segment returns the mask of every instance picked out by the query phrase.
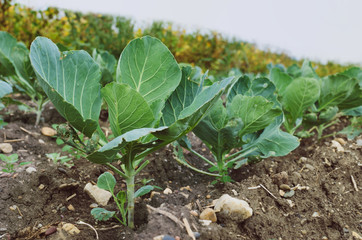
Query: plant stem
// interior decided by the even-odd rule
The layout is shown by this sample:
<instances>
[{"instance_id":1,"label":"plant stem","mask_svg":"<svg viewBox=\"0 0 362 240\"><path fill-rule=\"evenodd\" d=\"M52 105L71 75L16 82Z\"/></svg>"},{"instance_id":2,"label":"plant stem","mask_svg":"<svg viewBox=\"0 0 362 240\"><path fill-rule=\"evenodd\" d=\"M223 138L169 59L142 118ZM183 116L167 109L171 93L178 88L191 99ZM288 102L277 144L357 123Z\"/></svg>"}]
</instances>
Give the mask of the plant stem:
<instances>
[{"instance_id":1,"label":"plant stem","mask_svg":"<svg viewBox=\"0 0 362 240\"><path fill-rule=\"evenodd\" d=\"M36 102L37 106L36 115L36 119L35 126L37 126L39 124L41 116L43 109L44 98L41 97L39 101Z\"/></svg>"},{"instance_id":2,"label":"plant stem","mask_svg":"<svg viewBox=\"0 0 362 240\"><path fill-rule=\"evenodd\" d=\"M127 197L128 221L128 226L133 229L134 227L134 198L135 186L135 182L134 184L135 178L134 172L132 169L130 173L129 171L129 175L127 179L126 178L127 192Z\"/></svg>"}]
</instances>

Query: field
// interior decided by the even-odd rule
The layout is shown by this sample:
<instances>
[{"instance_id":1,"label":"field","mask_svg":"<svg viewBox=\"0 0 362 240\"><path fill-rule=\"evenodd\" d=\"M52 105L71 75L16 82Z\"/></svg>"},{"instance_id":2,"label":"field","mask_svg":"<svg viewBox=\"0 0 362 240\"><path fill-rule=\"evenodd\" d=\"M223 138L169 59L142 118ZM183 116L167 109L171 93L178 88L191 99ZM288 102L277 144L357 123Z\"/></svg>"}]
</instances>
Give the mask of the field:
<instances>
[{"instance_id":1,"label":"field","mask_svg":"<svg viewBox=\"0 0 362 240\"><path fill-rule=\"evenodd\" d=\"M52 8L45 11L35 11L6 1L1 7L0 56L0 213L0 239L211 239L361 239L361 197L362 69L358 66L347 66L331 63L325 65L305 60L296 60L287 56L258 50L252 44L224 39L218 33L204 34L176 31L162 23L153 23L149 28L135 30L130 20L118 17L76 13Z\"/></svg>"}]
</instances>

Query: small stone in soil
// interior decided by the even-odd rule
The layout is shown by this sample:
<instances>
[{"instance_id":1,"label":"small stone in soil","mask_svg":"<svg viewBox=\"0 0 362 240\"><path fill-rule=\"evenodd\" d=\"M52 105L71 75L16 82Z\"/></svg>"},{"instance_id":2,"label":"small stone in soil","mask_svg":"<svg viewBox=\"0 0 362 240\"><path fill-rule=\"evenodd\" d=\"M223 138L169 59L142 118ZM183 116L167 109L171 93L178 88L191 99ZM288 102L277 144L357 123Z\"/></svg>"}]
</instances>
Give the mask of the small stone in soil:
<instances>
[{"instance_id":1,"label":"small stone in soil","mask_svg":"<svg viewBox=\"0 0 362 240\"><path fill-rule=\"evenodd\" d=\"M45 235L46 236L48 236L56 232L57 230L58 229L54 226L52 226L46 230Z\"/></svg>"},{"instance_id":2,"label":"small stone in soil","mask_svg":"<svg viewBox=\"0 0 362 240\"><path fill-rule=\"evenodd\" d=\"M286 200L291 208L292 208L296 205L293 203L294 202L288 199Z\"/></svg>"},{"instance_id":3,"label":"small stone in soil","mask_svg":"<svg viewBox=\"0 0 362 240\"><path fill-rule=\"evenodd\" d=\"M172 194L172 190L170 188L166 188L163 192L164 194L169 195L167 194Z\"/></svg>"},{"instance_id":4,"label":"small stone in soil","mask_svg":"<svg viewBox=\"0 0 362 240\"><path fill-rule=\"evenodd\" d=\"M304 235L308 234L307 233L307 231L305 230L301 230L301 233Z\"/></svg>"},{"instance_id":5,"label":"small stone in soil","mask_svg":"<svg viewBox=\"0 0 362 240\"><path fill-rule=\"evenodd\" d=\"M312 217L320 217L320 214L318 212L314 212L312 215Z\"/></svg>"},{"instance_id":6,"label":"small stone in soil","mask_svg":"<svg viewBox=\"0 0 362 240\"><path fill-rule=\"evenodd\" d=\"M285 198L289 198L293 196L294 196L295 192L296 191L292 190L287 192L282 196Z\"/></svg>"},{"instance_id":7,"label":"small stone in soil","mask_svg":"<svg viewBox=\"0 0 362 240\"><path fill-rule=\"evenodd\" d=\"M164 235L160 235L155 237L154 236L153 240L163 240Z\"/></svg>"},{"instance_id":8,"label":"small stone in soil","mask_svg":"<svg viewBox=\"0 0 362 240\"><path fill-rule=\"evenodd\" d=\"M41 184L38 186L39 190L43 190L45 187L45 185L43 184Z\"/></svg>"},{"instance_id":9,"label":"small stone in soil","mask_svg":"<svg viewBox=\"0 0 362 240\"><path fill-rule=\"evenodd\" d=\"M91 203L89 207L92 208L97 208L98 206L98 204L94 203L92 203L92 205Z\"/></svg>"},{"instance_id":10,"label":"small stone in soil","mask_svg":"<svg viewBox=\"0 0 362 240\"><path fill-rule=\"evenodd\" d=\"M36 172L37 170L33 167L28 167L26 170L27 173L31 174L32 172Z\"/></svg>"},{"instance_id":11,"label":"small stone in soil","mask_svg":"<svg viewBox=\"0 0 362 240\"><path fill-rule=\"evenodd\" d=\"M41 129L41 133L46 136L53 136L57 134L57 131L52 128L48 127L44 127Z\"/></svg>"},{"instance_id":12,"label":"small stone in soil","mask_svg":"<svg viewBox=\"0 0 362 240\"><path fill-rule=\"evenodd\" d=\"M198 232L194 232L194 236L196 239L200 237L202 235Z\"/></svg>"},{"instance_id":13,"label":"small stone in soil","mask_svg":"<svg viewBox=\"0 0 362 240\"><path fill-rule=\"evenodd\" d=\"M198 217L199 216L197 212L195 210L191 210L193 211L190 211L190 214L193 216Z\"/></svg>"},{"instance_id":14,"label":"small stone in soil","mask_svg":"<svg viewBox=\"0 0 362 240\"><path fill-rule=\"evenodd\" d=\"M206 198L209 199L211 198L211 195L206 195Z\"/></svg>"},{"instance_id":15,"label":"small stone in soil","mask_svg":"<svg viewBox=\"0 0 362 240\"><path fill-rule=\"evenodd\" d=\"M69 211L75 211L75 209L71 203L70 205L67 206L69 207L67 207Z\"/></svg>"},{"instance_id":16,"label":"small stone in soil","mask_svg":"<svg viewBox=\"0 0 362 240\"><path fill-rule=\"evenodd\" d=\"M283 197L285 195L285 191L284 191L280 189L279 191L279 195Z\"/></svg>"},{"instance_id":17,"label":"small stone in soil","mask_svg":"<svg viewBox=\"0 0 362 240\"><path fill-rule=\"evenodd\" d=\"M203 220L209 220L213 222L216 222L217 220L217 218L214 210L210 208L206 208L205 211L204 209L200 215L200 219Z\"/></svg>"},{"instance_id":18,"label":"small stone in soil","mask_svg":"<svg viewBox=\"0 0 362 240\"><path fill-rule=\"evenodd\" d=\"M72 235L77 234L81 233L80 232L80 231L77 227L72 224L68 223L67 223L63 225L62 228L64 230L70 234Z\"/></svg>"},{"instance_id":19,"label":"small stone in soil","mask_svg":"<svg viewBox=\"0 0 362 240\"><path fill-rule=\"evenodd\" d=\"M337 150L337 152L344 152L344 148L342 147L340 143L334 140L332 140L331 145L332 148L336 148Z\"/></svg>"},{"instance_id":20,"label":"small stone in soil","mask_svg":"<svg viewBox=\"0 0 362 240\"><path fill-rule=\"evenodd\" d=\"M214 209L216 211L220 211L220 213L227 215L230 219L235 220L241 222L248 218L252 217L253 211L252 209L246 201L235 198L232 197L227 194L224 194L216 201Z\"/></svg>"},{"instance_id":21,"label":"small stone in soil","mask_svg":"<svg viewBox=\"0 0 362 240\"><path fill-rule=\"evenodd\" d=\"M166 235L161 239L164 240L175 240L175 238L171 236L167 235Z\"/></svg>"},{"instance_id":22,"label":"small stone in soil","mask_svg":"<svg viewBox=\"0 0 362 240\"><path fill-rule=\"evenodd\" d=\"M288 186L290 185L284 184L282 184L278 187L281 189L285 191L288 191L292 189Z\"/></svg>"},{"instance_id":23,"label":"small stone in soil","mask_svg":"<svg viewBox=\"0 0 362 240\"><path fill-rule=\"evenodd\" d=\"M38 140L40 144L44 144L45 143L44 140L40 139Z\"/></svg>"},{"instance_id":24,"label":"small stone in soil","mask_svg":"<svg viewBox=\"0 0 362 240\"><path fill-rule=\"evenodd\" d=\"M62 173L66 174L67 172L64 168L58 167L57 170Z\"/></svg>"},{"instance_id":25,"label":"small stone in soil","mask_svg":"<svg viewBox=\"0 0 362 240\"><path fill-rule=\"evenodd\" d=\"M199 222L202 223L200 224L204 226L208 226L213 222L210 220L204 220L200 219Z\"/></svg>"},{"instance_id":26,"label":"small stone in soil","mask_svg":"<svg viewBox=\"0 0 362 240\"><path fill-rule=\"evenodd\" d=\"M84 189L85 192L100 205L105 206L109 203L108 202L112 196L112 195L110 192L100 188L97 186L90 183L87 183Z\"/></svg>"},{"instance_id":27,"label":"small stone in soil","mask_svg":"<svg viewBox=\"0 0 362 240\"><path fill-rule=\"evenodd\" d=\"M60 208L60 212L66 212L67 210L68 209L64 206L63 206L61 207Z\"/></svg>"},{"instance_id":28,"label":"small stone in soil","mask_svg":"<svg viewBox=\"0 0 362 240\"><path fill-rule=\"evenodd\" d=\"M307 221L307 219L305 218L301 220L301 225L304 225Z\"/></svg>"},{"instance_id":29,"label":"small stone in soil","mask_svg":"<svg viewBox=\"0 0 362 240\"><path fill-rule=\"evenodd\" d=\"M11 144L7 143L0 143L0 150L4 153L11 153L13 150L13 148Z\"/></svg>"}]
</instances>

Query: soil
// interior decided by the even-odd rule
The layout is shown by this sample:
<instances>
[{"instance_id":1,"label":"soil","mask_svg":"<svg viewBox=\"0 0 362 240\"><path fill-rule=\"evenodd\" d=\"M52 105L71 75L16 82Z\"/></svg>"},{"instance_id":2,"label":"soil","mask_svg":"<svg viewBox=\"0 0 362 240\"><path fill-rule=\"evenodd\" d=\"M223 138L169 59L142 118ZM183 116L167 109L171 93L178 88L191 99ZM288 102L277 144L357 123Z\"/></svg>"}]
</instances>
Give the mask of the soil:
<instances>
[{"instance_id":1,"label":"soil","mask_svg":"<svg viewBox=\"0 0 362 240\"><path fill-rule=\"evenodd\" d=\"M164 189L168 187L172 190L171 194L164 194L162 190L155 190L160 194L148 194L136 200L136 229L132 230L121 225L115 220L96 222L90 214L90 205L94 202L83 190L86 183L97 181L97 177L108 169L101 165L95 165L82 158L74 161L74 166L70 168L49 161L44 154L57 152L66 155L56 143L55 138L40 135L40 128L64 121L49 104L43 115L45 119L38 127L34 126L35 115L25 114L15 108L7 109L1 113L9 124L0 130L0 144L6 140L12 140L13 153L17 153L21 162L32 162L23 166L16 164L16 174L0 173L0 239L96 239L96 233L88 226L78 222L82 221L89 224L96 229L100 239L151 239L160 235L167 235L181 239L191 239L184 228L164 214L162 210L174 216L180 221L187 219L193 231L200 234L199 239L319 239L350 239L362 233L361 216L362 208L361 199L361 146L357 145L356 140L346 142L343 146L345 152L339 152L331 146L332 137L318 142L313 137L302 141L300 147L285 157L273 158L232 171L231 175L234 181L230 183L210 185L214 178L202 175L179 165L173 158L171 145L149 156L151 163L138 177L139 184L142 179L154 179L151 183ZM223 194L229 195L247 201L253 209L253 216L243 222L237 222L218 214L218 221L207 226L202 226L197 217L190 214L190 209L200 212ZM292 187L299 184L300 188L291 198L282 198L279 193L279 186L284 183ZM60 228L65 223L72 223L80 230L79 234L71 235ZM192 139L196 150L208 156L205 147L199 141ZM200 167L204 167L200 161L187 154L188 161ZM45 236L45 232L53 226L58 228L54 234ZM109 210L117 210L112 200L106 207ZM117 177L119 189L125 187L123 180ZM29 173L25 170L29 167L34 167L36 172ZM343 128L343 122L330 131ZM260 186L261 183L271 194L262 188L249 188ZM357 190L351 181L352 175L357 185ZM65 188L59 188L63 184L70 184ZM69 211L69 205L75 208Z\"/></svg>"}]
</instances>

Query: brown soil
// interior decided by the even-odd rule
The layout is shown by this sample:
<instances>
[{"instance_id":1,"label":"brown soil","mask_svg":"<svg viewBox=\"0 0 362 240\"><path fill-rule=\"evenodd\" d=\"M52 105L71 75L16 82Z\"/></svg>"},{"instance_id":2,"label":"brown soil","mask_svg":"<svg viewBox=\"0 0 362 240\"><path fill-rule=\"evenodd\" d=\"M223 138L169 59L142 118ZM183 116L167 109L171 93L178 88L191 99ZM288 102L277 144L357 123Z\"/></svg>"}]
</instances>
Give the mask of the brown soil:
<instances>
[{"instance_id":1,"label":"brown soil","mask_svg":"<svg viewBox=\"0 0 362 240\"><path fill-rule=\"evenodd\" d=\"M168 187L173 190L172 194L166 195L161 192L150 197L150 193L137 201L136 212L136 230L132 230L120 225L115 219L104 222L96 222L90 214L92 200L83 191L85 184L92 181L96 182L99 175L108 169L100 165L95 165L84 159L74 160L75 166L71 168L49 162L46 157L46 153L61 152L61 147L56 144L54 138L44 136L40 134L40 128L62 120L53 109L48 107L44 114L46 122L37 127L33 126L34 115L27 114L17 111L2 114L9 123L5 128L0 130L0 143L6 140L20 140L11 143L21 162L31 161L30 165L17 166L15 174L0 174L0 235L7 239L96 239L94 230L85 225L77 224L79 220L89 223L96 228L100 239L152 239L159 235L168 235L185 239L191 239L184 228L163 214L157 212L163 210L173 215L181 221L186 218L190 224L192 230L201 234L200 239L332 239L353 239L352 234L361 234L361 185L361 147L356 145L355 141L349 141L344 146L345 152L338 152L330 146L331 138L318 142L314 139L303 140L299 148L285 157L267 159L259 163L236 170L231 173L234 182L225 184L209 185L213 178L202 175L180 166L173 160L171 147L167 147L148 157L152 162L137 178L155 179L152 184L164 188ZM199 212L206 206L225 193L247 201L253 209L254 215L240 224L218 215L218 222L202 227L198 219L190 214L190 208ZM58 228L57 232L45 238L44 232L52 226L60 227L62 223L71 223L79 227L80 233L76 235L69 235ZM295 195L290 198L282 198L279 194L279 186L282 182L292 186L306 186L309 190L296 190ZM247 189L260 184L264 185L276 198L269 194L263 188ZM77 183L73 187L59 189L60 184ZM197 141L195 149L202 153L205 147ZM36 167L37 171L30 174L24 170L30 166ZM188 155L192 163L202 167L204 165ZM115 204L111 201L107 209L116 210ZM353 187L351 176L355 179L359 192ZM118 178L118 188L124 187L122 179ZM74 212L67 209L70 204L75 208ZM10 210L15 204L18 209ZM190 190L180 188L190 186ZM151 210L147 205L151 206L157 210ZM76 196L67 201L74 193ZM45 188L38 188L42 183Z\"/></svg>"}]
</instances>

